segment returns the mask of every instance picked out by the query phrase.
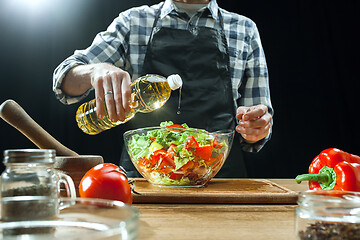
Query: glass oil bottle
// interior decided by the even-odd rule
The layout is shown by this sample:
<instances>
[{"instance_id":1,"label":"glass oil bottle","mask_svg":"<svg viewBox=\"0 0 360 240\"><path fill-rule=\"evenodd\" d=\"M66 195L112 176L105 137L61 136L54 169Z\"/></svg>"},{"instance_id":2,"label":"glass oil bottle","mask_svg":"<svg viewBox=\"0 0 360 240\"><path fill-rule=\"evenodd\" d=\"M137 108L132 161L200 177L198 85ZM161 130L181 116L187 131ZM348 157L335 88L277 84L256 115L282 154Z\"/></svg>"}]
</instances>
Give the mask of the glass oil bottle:
<instances>
[{"instance_id":1,"label":"glass oil bottle","mask_svg":"<svg viewBox=\"0 0 360 240\"><path fill-rule=\"evenodd\" d=\"M85 133L90 135L94 135L106 130L124 123L133 118L137 112L148 113L160 108L165 104L170 97L172 90L176 90L182 86L182 79L178 74L171 75L167 78L159 75L151 74L146 75L138 78L130 85L131 91L131 111L126 113L125 120L123 121L112 122L109 117L105 106L105 116L101 119L97 117L96 110L96 100L94 99L81 105L76 112L76 120L79 128Z\"/></svg>"}]
</instances>

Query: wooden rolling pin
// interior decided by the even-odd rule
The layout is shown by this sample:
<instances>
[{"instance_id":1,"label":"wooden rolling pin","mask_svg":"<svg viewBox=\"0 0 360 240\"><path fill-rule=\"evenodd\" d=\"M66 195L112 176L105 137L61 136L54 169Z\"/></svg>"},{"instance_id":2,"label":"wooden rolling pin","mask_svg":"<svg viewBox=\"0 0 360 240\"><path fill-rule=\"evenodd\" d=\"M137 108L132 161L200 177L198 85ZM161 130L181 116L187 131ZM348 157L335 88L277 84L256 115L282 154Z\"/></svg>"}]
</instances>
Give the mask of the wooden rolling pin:
<instances>
[{"instance_id":1,"label":"wooden rolling pin","mask_svg":"<svg viewBox=\"0 0 360 240\"><path fill-rule=\"evenodd\" d=\"M0 107L0 117L19 131L35 144L38 148L43 149L56 149L56 156L78 156L80 155L66 147L58 141L53 137L31 118L20 105L13 100L9 99L2 103Z\"/></svg>"}]
</instances>

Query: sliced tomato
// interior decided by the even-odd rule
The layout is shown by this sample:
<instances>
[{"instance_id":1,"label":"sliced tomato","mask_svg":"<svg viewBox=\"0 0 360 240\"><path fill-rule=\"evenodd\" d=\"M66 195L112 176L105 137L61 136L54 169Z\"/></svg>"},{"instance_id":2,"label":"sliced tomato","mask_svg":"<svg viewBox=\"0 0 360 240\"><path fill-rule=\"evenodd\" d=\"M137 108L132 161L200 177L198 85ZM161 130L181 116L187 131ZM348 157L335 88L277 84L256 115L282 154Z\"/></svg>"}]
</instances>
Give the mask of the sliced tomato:
<instances>
[{"instance_id":1,"label":"sliced tomato","mask_svg":"<svg viewBox=\"0 0 360 240\"><path fill-rule=\"evenodd\" d=\"M150 156L150 161L152 165L154 165L159 162L162 158L164 158L167 153L165 150L161 149L154 151Z\"/></svg>"},{"instance_id":2,"label":"sliced tomato","mask_svg":"<svg viewBox=\"0 0 360 240\"><path fill-rule=\"evenodd\" d=\"M217 149L219 149L223 147L222 143L221 145L217 140L214 140L213 143L213 147Z\"/></svg>"},{"instance_id":3,"label":"sliced tomato","mask_svg":"<svg viewBox=\"0 0 360 240\"><path fill-rule=\"evenodd\" d=\"M218 169L216 168L220 167L221 163L222 163L221 158L222 160L222 156L220 157L215 158L212 160L214 160L212 164L210 165L209 163L209 166L211 166L213 170Z\"/></svg>"},{"instance_id":4,"label":"sliced tomato","mask_svg":"<svg viewBox=\"0 0 360 240\"><path fill-rule=\"evenodd\" d=\"M173 169L169 167L164 167L166 168L154 170L154 172L159 172L165 175L169 175L173 170Z\"/></svg>"},{"instance_id":5,"label":"sliced tomato","mask_svg":"<svg viewBox=\"0 0 360 240\"><path fill-rule=\"evenodd\" d=\"M196 162L190 161L187 162L187 163L180 168L180 170L185 172L189 169L192 169L194 167L195 163Z\"/></svg>"},{"instance_id":6,"label":"sliced tomato","mask_svg":"<svg viewBox=\"0 0 360 240\"><path fill-rule=\"evenodd\" d=\"M177 145L173 144L171 144L167 150L168 153L172 153L172 154L176 155L177 151L176 149Z\"/></svg>"},{"instance_id":7,"label":"sliced tomato","mask_svg":"<svg viewBox=\"0 0 360 240\"><path fill-rule=\"evenodd\" d=\"M180 128L184 129L186 128L179 124L171 124L173 125L169 125L166 127L176 128ZM172 129L170 130L169 128L169 131L180 132L184 132L182 130L178 129Z\"/></svg>"},{"instance_id":8,"label":"sliced tomato","mask_svg":"<svg viewBox=\"0 0 360 240\"><path fill-rule=\"evenodd\" d=\"M209 166L211 166L217 161L218 161L219 158L217 157L210 157L209 159L204 162Z\"/></svg>"},{"instance_id":9,"label":"sliced tomato","mask_svg":"<svg viewBox=\"0 0 360 240\"><path fill-rule=\"evenodd\" d=\"M167 151L167 158L169 158L173 163L174 161L175 156L177 156L176 144L175 146L175 144L171 144Z\"/></svg>"},{"instance_id":10,"label":"sliced tomato","mask_svg":"<svg viewBox=\"0 0 360 240\"><path fill-rule=\"evenodd\" d=\"M175 164L174 157L169 156L171 155L166 155L163 160L167 166L172 167L170 168L175 169L176 165Z\"/></svg>"},{"instance_id":11,"label":"sliced tomato","mask_svg":"<svg viewBox=\"0 0 360 240\"><path fill-rule=\"evenodd\" d=\"M161 170L166 170L167 173L169 173L168 169L174 170L176 166L175 163L175 157L177 154L176 145L172 143L166 152L162 151L161 152L157 152L155 158L156 159L158 164L158 168Z\"/></svg>"},{"instance_id":12,"label":"sliced tomato","mask_svg":"<svg viewBox=\"0 0 360 240\"><path fill-rule=\"evenodd\" d=\"M158 166L158 170L156 170L166 175L170 174L174 169L174 167L164 158L162 158L162 159Z\"/></svg>"},{"instance_id":13,"label":"sliced tomato","mask_svg":"<svg viewBox=\"0 0 360 240\"><path fill-rule=\"evenodd\" d=\"M197 147L195 151L195 155L196 155L201 158L205 160L206 161L208 161L210 158L212 154L213 148L213 146L211 145L205 145Z\"/></svg>"},{"instance_id":14,"label":"sliced tomato","mask_svg":"<svg viewBox=\"0 0 360 240\"><path fill-rule=\"evenodd\" d=\"M145 158L143 158L139 161L139 165L143 167L146 167L148 165L149 161L149 159L148 159L144 157Z\"/></svg>"},{"instance_id":15,"label":"sliced tomato","mask_svg":"<svg viewBox=\"0 0 360 240\"><path fill-rule=\"evenodd\" d=\"M180 180L182 178L183 174L180 174L172 172L169 177L171 179L176 180Z\"/></svg>"},{"instance_id":16,"label":"sliced tomato","mask_svg":"<svg viewBox=\"0 0 360 240\"><path fill-rule=\"evenodd\" d=\"M222 157L223 159L224 153L219 153L221 154L216 154L216 156L214 156L210 157L207 161L204 162L209 166L211 166L215 164L216 166L218 163L222 163L221 162Z\"/></svg>"},{"instance_id":17,"label":"sliced tomato","mask_svg":"<svg viewBox=\"0 0 360 240\"><path fill-rule=\"evenodd\" d=\"M164 174L168 174L174 170L175 166L175 163L172 154L170 154L166 151L162 149L160 149L151 154L150 159L151 162L157 165L157 167L158 171L164 173Z\"/></svg>"},{"instance_id":18,"label":"sliced tomato","mask_svg":"<svg viewBox=\"0 0 360 240\"><path fill-rule=\"evenodd\" d=\"M174 124L166 126L168 127L172 127L181 128L185 128L185 127L179 124Z\"/></svg>"},{"instance_id":19,"label":"sliced tomato","mask_svg":"<svg viewBox=\"0 0 360 240\"><path fill-rule=\"evenodd\" d=\"M190 134L187 138L186 142L185 143L185 148L189 150L194 151L199 147L199 145L195 138L191 135Z\"/></svg>"}]
</instances>

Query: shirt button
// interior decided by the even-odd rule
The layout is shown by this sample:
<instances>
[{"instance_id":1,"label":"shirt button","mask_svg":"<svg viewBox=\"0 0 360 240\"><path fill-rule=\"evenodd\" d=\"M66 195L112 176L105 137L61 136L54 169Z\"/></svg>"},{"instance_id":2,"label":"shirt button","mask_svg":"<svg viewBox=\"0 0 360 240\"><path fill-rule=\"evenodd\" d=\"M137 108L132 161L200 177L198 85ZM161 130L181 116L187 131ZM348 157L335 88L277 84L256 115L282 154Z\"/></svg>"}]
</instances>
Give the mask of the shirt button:
<instances>
[{"instance_id":1,"label":"shirt button","mask_svg":"<svg viewBox=\"0 0 360 240\"><path fill-rule=\"evenodd\" d=\"M188 25L193 26L193 23L191 22L188 23L190 24Z\"/></svg>"}]
</instances>

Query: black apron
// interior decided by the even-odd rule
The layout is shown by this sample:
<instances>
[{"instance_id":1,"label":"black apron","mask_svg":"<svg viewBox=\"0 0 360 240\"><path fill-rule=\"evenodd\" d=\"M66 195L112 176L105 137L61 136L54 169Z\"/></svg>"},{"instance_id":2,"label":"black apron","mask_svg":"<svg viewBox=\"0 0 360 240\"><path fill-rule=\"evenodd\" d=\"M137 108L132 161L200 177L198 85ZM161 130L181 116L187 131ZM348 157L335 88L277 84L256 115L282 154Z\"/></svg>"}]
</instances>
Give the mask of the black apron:
<instances>
[{"instance_id":1,"label":"black apron","mask_svg":"<svg viewBox=\"0 0 360 240\"><path fill-rule=\"evenodd\" d=\"M190 127L205 129L210 132L222 129L235 129L236 124L235 113L236 109L234 105L230 72L230 65L227 42L224 32L222 17L219 10L219 21L222 31L206 27L196 27L184 30L162 27L158 29L156 25L160 15L161 7L156 16L149 41L141 75L151 73L166 76L173 74L179 74L184 82L181 91L181 104L178 110L180 90L173 91L170 98L163 107L150 113L139 113L131 120L124 124L127 130L143 127L158 126L164 121L171 121L177 124L187 123ZM216 177L246 177L246 171L239 140L239 134L235 132L235 138L228 158ZM127 153L124 148L120 163L127 171L130 177L141 177L131 162Z\"/></svg>"}]
</instances>

